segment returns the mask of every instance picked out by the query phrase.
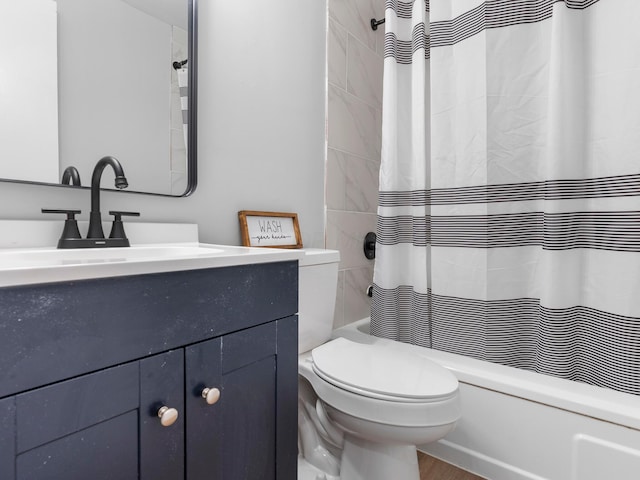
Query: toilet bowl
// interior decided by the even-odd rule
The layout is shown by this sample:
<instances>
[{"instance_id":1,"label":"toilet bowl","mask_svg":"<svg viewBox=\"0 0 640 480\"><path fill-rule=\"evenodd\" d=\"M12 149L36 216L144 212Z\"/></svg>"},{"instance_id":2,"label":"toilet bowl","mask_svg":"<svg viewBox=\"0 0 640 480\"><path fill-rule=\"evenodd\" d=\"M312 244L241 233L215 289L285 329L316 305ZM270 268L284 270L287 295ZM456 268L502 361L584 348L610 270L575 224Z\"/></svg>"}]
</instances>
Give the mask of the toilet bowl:
<instances>
[{"instance_id":1,"label":"toilet bowl","mask_svg":"<svg viewBox=\"0 0 640 480\"><path fill-rule=\"evenodd\" d=\"M325 282L337 277L338 252L313 250L300 262L299 421L299 480L419 480L416 446L438 440L452 430L460 416L458 381L449 371L399 344L395 349L384 345L358 343L345 338L330 339L336 285L314 284L309 296L305 296L306 280L322 278ZM325 302L324 307L304 304L306 301ZM308 311L313 326L309 327L304 319ZM315 269L325 273L315 276Z\"/></svg>"}]
</instances>

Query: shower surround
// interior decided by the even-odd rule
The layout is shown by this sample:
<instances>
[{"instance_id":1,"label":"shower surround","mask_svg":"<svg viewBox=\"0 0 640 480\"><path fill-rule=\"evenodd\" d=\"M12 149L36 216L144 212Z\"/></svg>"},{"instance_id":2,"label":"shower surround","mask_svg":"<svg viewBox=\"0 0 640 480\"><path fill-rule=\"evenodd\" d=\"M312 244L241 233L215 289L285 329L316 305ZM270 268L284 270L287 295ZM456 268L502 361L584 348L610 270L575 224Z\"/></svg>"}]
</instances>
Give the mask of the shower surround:
<instances>
[{"instance_id":1,"label":"shower surround","mask_svg":"<svg viewBox=\"0 0 640 480\"><path fill-rule=\"evenodd\" d=\"M334 326L338 327L370 315L370 298L365 295L366 287L372 283L374 262L365 258L362 249L365 233L375 231L380 157L384 30L374 32L369 23L371 18L383 16L384 0L329 0L328 41L328 139L326 186L326 206L327 210L326 247L341 250L341 259Z\"/></svg>"}]
</instances>

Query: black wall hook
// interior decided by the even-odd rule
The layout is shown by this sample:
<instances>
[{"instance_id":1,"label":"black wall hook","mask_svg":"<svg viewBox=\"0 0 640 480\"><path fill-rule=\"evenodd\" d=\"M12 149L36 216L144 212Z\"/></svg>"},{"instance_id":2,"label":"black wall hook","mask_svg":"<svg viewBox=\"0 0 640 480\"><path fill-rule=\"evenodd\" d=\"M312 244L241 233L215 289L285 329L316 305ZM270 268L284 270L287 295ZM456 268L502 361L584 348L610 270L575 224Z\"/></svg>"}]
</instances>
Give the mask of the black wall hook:
<instances>
[{"instance_id":1,"label":"black wall hook","mask_svg":"<svg viewBox=\"0 0 640 480\"><path fill-rule=\"evenodd\" d=\"M370 21L371 28L375 31L378 29L378 26L385 23L385 19L377 20L374 18L373 17Z\"/></svg>"}]
</instances>

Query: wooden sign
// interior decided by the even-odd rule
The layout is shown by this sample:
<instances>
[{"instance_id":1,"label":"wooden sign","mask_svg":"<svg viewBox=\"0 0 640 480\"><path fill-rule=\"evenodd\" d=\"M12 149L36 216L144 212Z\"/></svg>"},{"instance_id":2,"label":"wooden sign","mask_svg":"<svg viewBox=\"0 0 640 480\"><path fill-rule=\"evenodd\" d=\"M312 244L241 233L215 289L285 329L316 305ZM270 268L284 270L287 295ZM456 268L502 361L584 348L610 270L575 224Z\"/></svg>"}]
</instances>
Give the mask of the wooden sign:
<instances>
[{"instance_id":1,"label":"wooden sign","mask_svg":"<svg viewBox=\"0 0 640 480\"><path fill-rule=\"evenodd\" d=\"M260 247L283 248L302 248L302 240L300 232L297 214L293 213L250 211L244 210L238 212L243 246Z\"/></svg>"}]
</instances>

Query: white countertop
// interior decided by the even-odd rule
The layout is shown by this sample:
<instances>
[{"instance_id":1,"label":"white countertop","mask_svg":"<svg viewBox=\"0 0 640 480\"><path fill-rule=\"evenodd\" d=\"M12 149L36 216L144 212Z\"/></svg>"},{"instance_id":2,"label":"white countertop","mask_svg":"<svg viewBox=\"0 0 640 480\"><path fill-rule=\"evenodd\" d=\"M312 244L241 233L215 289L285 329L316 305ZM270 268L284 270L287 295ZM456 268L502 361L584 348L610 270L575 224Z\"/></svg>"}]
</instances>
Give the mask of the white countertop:
<instances>
[{"instance_id":1,"label":"white countertop","mask_svg":"<svg viewBox=\"0 0 640 480\"><path fill-rule=\"evenodd\" d=\"M298 260L304 256L304 251L293 249L260 248L205 244L197 242L197 226L190 224L139 224L126 225L132 247L73 249L56 249L57 238L51 240L51 234L58 235L62 227L62 222L58 222L52 227L51 222L25 221L0 221L0 232L11 232L9 238L6 234L0 244L0 287L155 273ZM25 235L27 246L21 245L20 235ZM137 243L136 240L144 240L152 243ZM35 246L38 242L43 242L45 246Z\"/></svg>"}]
</instances>

